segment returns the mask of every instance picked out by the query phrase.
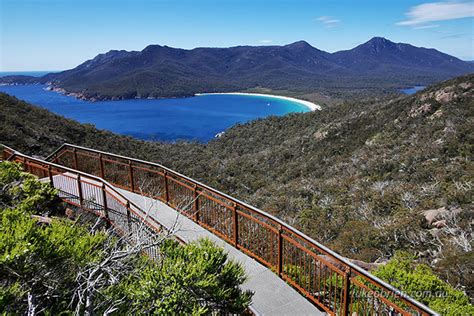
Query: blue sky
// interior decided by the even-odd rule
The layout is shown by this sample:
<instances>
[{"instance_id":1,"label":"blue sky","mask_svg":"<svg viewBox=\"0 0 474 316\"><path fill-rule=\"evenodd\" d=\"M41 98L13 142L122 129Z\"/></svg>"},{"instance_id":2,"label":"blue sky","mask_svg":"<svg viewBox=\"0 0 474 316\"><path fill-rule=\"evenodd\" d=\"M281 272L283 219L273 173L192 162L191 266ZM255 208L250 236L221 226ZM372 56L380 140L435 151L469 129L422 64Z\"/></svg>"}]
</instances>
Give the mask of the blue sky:
<instances>
[{"instance_id":1,"label":"blue sky","mask_svg":"<svg viewBox=\"0 0 474 316\"><path fill-rule=\"evenodd\" d=\"M239 45L281 45L303 39L319 49L331 52L351 48L366 41L374 36L382 36L396 42L404 42L419 46L435 48L463 59L474 59L474 2L468 1L351 0L176 0L0 0L0 71L49 70L59 70L71 68L98 54L113 49L140 50L150 44L158 44L184 48L205 47L225 47Z\"/></svg>"}]
</instances>

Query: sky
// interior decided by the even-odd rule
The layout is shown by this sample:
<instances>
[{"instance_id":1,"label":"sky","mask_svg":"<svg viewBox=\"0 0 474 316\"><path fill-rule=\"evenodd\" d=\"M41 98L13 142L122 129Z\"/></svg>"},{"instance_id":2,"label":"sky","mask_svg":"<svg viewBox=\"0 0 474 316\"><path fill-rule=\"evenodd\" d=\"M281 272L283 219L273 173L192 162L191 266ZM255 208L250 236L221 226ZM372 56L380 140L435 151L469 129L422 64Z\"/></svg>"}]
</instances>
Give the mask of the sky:
<instances>
[{"instance_id":1,"label":"sky","mask_svg":"<svg viewBox=\"0 0 474 316\"><path fill-rule=\"evenodd\" d=\"M281 45L303 40L320 49L330 52L352 48L377 35L396 42L404 42L417 46L434 48L465 60L474 60L474 2L461 0L435 1L379 0L178 0L0 0L0 71L64 70L72 68L88 59L112 49L141 50L152 43L182 48L207 47L225 47L241 45Z\"/></svg>"}]
</instances>

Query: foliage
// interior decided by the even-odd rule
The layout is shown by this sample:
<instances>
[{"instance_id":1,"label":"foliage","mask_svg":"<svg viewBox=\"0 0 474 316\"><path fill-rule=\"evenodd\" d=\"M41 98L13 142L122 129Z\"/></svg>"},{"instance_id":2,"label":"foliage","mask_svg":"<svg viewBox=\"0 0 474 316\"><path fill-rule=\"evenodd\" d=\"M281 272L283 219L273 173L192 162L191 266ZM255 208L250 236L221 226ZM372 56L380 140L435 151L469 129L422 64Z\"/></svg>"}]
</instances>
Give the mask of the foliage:
<instances>
[{"instance_id":1,"label":"foliage","mask_svg":"<svg viewBox=\"0 0 474 316\"><path fill-rule=\"evenodd\" d=\"M32 175L22 171L21 167L19 164L8 162L2 162L0 165L0 207L13 206L28 214L41 213L42 211L49 212L57 206L56 190L46 183L41 183Z\"/></svg>"},{"instance_id":2,"label":"foliage","mask_svg":"<svg viewBox=\"0 0 474 316\"><path fill-rule=\"evenodd\" d=\"M242 313L250 303L252 294L248 292L243 292L239 287L245 280L245 273L242 266L228 260L227 255L222 249L215 246L211 241L205 239L182 246L175 241L169 240L161 248L163 259L157 264L152 262L144 269L139 271L139 277L129 277L122 283L120 288L130 302L133 313L144 314L190 314L197 315L213 313L231 314ZM160 295L156 295L157 291Z\"/></svg>"},{"instance_id":3,"label":"foliage","mask_svg":"<svg viewBox=\"0 0 474 316\"><path fill-rule=\"evenodd\" d=\"M26 311L28 296L32 297L33 304L53 313L67 310L75 283L75 276L82 266L93 260L98 260L101 254L100 249L105 237L102 233L91 234L85 227L76 226L71 222L64 220L53 220L52 225L41 225L20 208L7 209L1 210L0 235L0 309L9 312L15 312Z\"/></svg>"},{"instance_id":4,"label":"foliage","mask_svg":"<svg viewBox=\"0 0 474 316\"><path fill-rule=\"evenodd\" d=\"M424 264L420 264L415 261L415 257L405 252L398 252L386 265L382 265L373 272L373 274L428 306L443 315L474 315L474 307L470 302L469 297L463 292L454 288L436 276L430 267Z\"/></svg>"}]
</instances>

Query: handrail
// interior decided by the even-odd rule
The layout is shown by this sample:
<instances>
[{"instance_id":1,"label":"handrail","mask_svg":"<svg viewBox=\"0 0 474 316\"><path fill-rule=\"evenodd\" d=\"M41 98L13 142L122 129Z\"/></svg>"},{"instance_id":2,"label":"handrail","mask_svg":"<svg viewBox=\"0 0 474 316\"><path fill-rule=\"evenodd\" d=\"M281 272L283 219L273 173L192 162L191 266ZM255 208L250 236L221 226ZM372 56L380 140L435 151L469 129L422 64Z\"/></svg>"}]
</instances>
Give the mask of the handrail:
<instances>
[{"instance_id":1,"label":"handrail","mask_svg":"<svg viewBox=\"0 0 474 316\"><path fill-rule=\"evenodd\" d=\"M129 200L112 185L107 181L99 177L84 172L51 162L32 157L21 153L5 145L1 144L3 147L8 149L13 152L13 155L7 160L11 160L14 156L19 156L38 163L49 165L53 167L59 168L74 174L78 174L94 180L100 182L104 183L110 190L122 198L127 201L133 206L140 210L142 209L133 202Z\"/></svg>"},{"instance_id":2,"label":"handrail","mask_svg":"<svg viewBox=\"0 0 474 316\"><path fill-rule=\"evenodd\" d=\"M302 275L307 271L298 271L296 278L290 270L294 268L290 265L283 267L282 262L284 258L279 257L277 262L269 262L237 241L237 235L231 238L220 231L214 229L197 218L193 218L199 224L215 233L229 242L234 242L236 247L272 268L276 268L280 276L302 292L315 303L331 314L341 313L348 314L352 295L360 295L360 293L351 293L351 286L355 287L351 281L358 277L379 289L373 289L364 290L364 295L380 295L379 290L386 291L397 300L415 310L418 314L427 315L438 315L433 310L361 268L335 252L277 218L246 203L159 164L70 144L62 145L45 159L51 160L66 152L70 147L75 154L77 150L97 154L99 159L105 156L128 161L132 181L133 179L133 170L137 171L141 169L132 163L159 168L164 172L153 170L157 175L164 176L166 196L171 192L167 185L167 179L187 182L189 184L180 183L182 188L190 185L194 187L194 193L199 189L215 195L224 200L220 205L233 210L234 235L239 233L238 224L248 217L254 217L253 224L260 222L255 216L268 220L267 225L272 225L271 234L266 235L272 237L273 232L277 230L278 243L278 255L281 256L283 251L282 244L289 245L293 243L303 251L302 255L292 248L293 256L299 257L300 264L299 269L307 269L313 273L318 273L313 266L315 261L321 270L321 264L332 273L330 278L334 277L344 283L344 288L333 284L329 284L329 295L334 295L334 301L323 302L310 291L315 288L310 286L308 291L308 281L302 280ZM343 269L337 268L323 259L322 255L326 255L345 268ZM386 305L396 309L399 314L409 313L393 302ZM309 264L303 266L300 262L307 260L306 255L310 256ZM324 290L318 293L327 292L326 285L323 281ZM130 187L124 188L133 191L133 182ZM242 213L248 210L254 214ZM314 247L322 254L316 254ZM127 165L127 163L115 163L119 165ZM337 295L336 291L345 292ZM324 306L326 303L333 306ZM361 291L362 287L355 289Z\"/></svg>"},{"instance_id":3,"label":"handrail","mask_svg":"<svg viewBox=\"0 0 474 316\"><path fill-rule=\"evenodd\" d=\"M90 182L84 181L84 178L95 181L102 184L102 189L109 191L104 193L113 193L112 198L116 199L120 204L122 202L115 197L118 197L124 201L126 201L126 205L122 205L135 215L140 221L146 213L144 210L120 192L111 184L107 181L101 178L84 172L51 162L29 156L15 150L1 143L0 146L4 148L3 152L4 154L4 160L11 161L15 159L15 157L20 157L24 160L18 160L18 162L26 165L26 161L48 166L47 170L41 169L44 171L51 171L52 168L78 176L77 181L82 184L91 184ZM123 227L119 227L109 218L105 215L104 219L109 222L121 231L124 231ZM146 221L143 222L156 233L159 233L154 225ZM166 230L166 227L153 218L149 218L162 229ZM79 205L63 198L66 203L84 208L88 208L83 205ZM100 206L105 208L103 212L107 214L107 201L101 201L105 204ZM180 237L173 236L182 243L184 242ZM108 199L105 195L103 199ZM10 154L6 157L5 153ZM80 196L76 196L76 198L81 198ZM127 221L131 221L129 217ZM50 175L49 174L51 180L51 173ZM136 212L138 211L142 214Z\"/></svg>"}]
</instances>

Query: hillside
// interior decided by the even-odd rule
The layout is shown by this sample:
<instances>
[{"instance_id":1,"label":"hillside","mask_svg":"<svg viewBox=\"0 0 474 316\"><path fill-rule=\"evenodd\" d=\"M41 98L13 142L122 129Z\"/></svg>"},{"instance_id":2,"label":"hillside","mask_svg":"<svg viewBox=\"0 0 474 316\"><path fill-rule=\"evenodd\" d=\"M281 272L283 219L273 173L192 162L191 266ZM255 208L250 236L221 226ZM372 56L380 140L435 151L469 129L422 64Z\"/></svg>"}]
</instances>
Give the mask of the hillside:
<instances>
[{"instance_id":1,"label":"hillside","mask_svg":"<svg viewBox=\"0 0 474 316\"><path fill-rule=\"evenodd\" d=\"M206 144L166 144L143 142L82 126L3 95L1 105L9 110L3 112L0 141L17 148L33 152L39 148L54 147L47 135L56 140L66 141L158 162L204 182L274 214L346 256L371 262L387 260L397 250L407 250L417 255L419 259L435 267L441 276L455 286L464 286L472 294L474 281L468 272L473 270L472 238L474 158L474 88L474 74L444 82L428 88L412 96L397 98L389 101L347 102L316 112L267 118L231 128L221 138ZM23 135L30 137L29 143L21 141ZM31 144L36 142L45 143L46 147Z\"/></svg>"},{"instance_id":2,"label":"hillside","mask_svg":"<svg viewBox=\"0 0 474 316\"><path fill-rule=\"evenodd\" d=\"M433 49L420 48L407 44L395 43L383 38L376 37L350 50L330 53L318 49L303 41L281 46L242 46L226 48L197 48L190 50L180 49L157 45L151 45L140 51L121 51L113 50L85 62L73 69L57 73L52 73L40 78L17 76L1 78L0 82L9 83L29 83L33 82L50 83L60 91L65 91L81 98L94 100L107 99L188 96L203 92L224 92L253 89L267 89L271 91L288 91L289 95L318 93L334 97L370 94L395 93L397 88L416 85L424 85L474 71L473 65Z\"/></svg>"},{"instance_id":3,"label":"hillside","mask_svg":"<svg viewBox=\"0 0 474 316\"><path fill-rule=\"evenodd\" d=\"M413 96L400 98L387 102L359 103L346 103L321 112L261 120L229 130L223 138L209 144L202 155L191 154L195 157L189 165L185 158L175 159L174 167L188 174L204 175L205 181L262 208L295 225L322 242L349 257L368 261L383 260L393 255L396 250L409 250L439 269L455 285L463 284L473 294L474 281L468 272L474 269L472 223L473 213L474 145L474 76L470 75L436 85Z\"/></svg>"}]
</instances>

